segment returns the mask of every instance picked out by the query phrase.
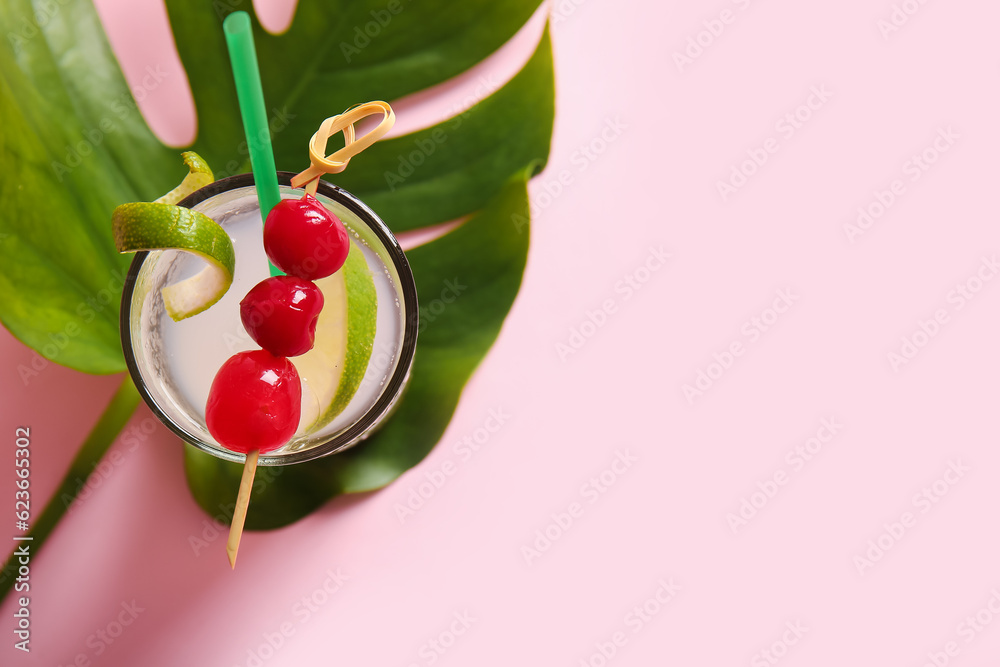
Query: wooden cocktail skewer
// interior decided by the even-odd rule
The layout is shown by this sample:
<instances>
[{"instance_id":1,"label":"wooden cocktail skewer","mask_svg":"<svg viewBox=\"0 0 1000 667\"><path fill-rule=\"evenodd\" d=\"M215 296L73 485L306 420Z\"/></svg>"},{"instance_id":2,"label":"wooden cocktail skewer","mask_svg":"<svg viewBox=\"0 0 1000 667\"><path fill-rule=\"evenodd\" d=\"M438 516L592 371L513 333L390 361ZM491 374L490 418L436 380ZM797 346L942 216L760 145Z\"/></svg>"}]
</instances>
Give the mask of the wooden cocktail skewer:
<instances>
[{"instance_id":1,"label":"wooden cocktail skewer","mask_svg":"<svg viewBox=\"0 0 1000 667\"><path fill-rule=\"evenodd\" d=\"M242 118L263 222L271 210L281 199L258 67L250 16L244 11L238 11L227 16L223 24ZM293 187L305 187L310 194L316 193L320 176L324 173L338 173L344 169L351 158L375 142L391 128L394 122L394 114L388 103L377 101L357 106L336 117L326 119L310 142L310 168L295 177L302 183L292 182ZM234 570L260 450L253 450L247 454L227 544L227 555ZM353 124L362 118L376 114L383 115L382 122L360 139L356 139ZM345 147L329 156L324 155L327 141L333 133L344 132ZM271 276L282 273L272 265Z\"/></svg>"},{"instance_id":2,"label":"wooden cocktail skewer","mask_svg":"<svg viewBox=\"0 0 1000 667\"><path fill-rule=\"evenodd\" d=\"M293 187L303 187L311 194L315 194L320 176L325 173L339 173L345 168L352 157L371 145L381 137L393 126L395 118L394 113L388 103L377 101L355 106L343 114L326 119L312 138L309 145L311 166L293 178L291 182ZM259 449L247 454L227 544L227 554L232 568L234 569L246 516L259 455ZM368 116L380 114L384 117L378 126L359 139L355 137L354 123ZM328 156L324 156L326 144L329 137L338 132L344 132L345 147Z\"/></svg>"},{"instance_id":3,"label":"wooden cocktail skewer","mask_svg":"<svg viewBox=\"0 0 1000 667\"><path fill-rule=\"evenodd\" d=\"M247 454L231 525L227 546L227 554L232 568L235 569L235 565L246 516L259 455L259 450L253 450Z\"/></svg>"}]
</instances>

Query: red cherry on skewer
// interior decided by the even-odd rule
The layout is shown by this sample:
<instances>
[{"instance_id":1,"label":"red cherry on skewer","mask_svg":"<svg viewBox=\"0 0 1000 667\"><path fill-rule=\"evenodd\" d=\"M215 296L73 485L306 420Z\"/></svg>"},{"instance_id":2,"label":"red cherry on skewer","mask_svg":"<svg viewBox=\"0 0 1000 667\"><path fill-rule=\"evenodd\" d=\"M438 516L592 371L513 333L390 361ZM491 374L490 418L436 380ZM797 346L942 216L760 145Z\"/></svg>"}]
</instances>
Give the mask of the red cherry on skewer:
<instances>
[{"instance_id":1,"label":"red cherry on skewer","mask_svg":"<svg viewBox=\"0 0 1000 667\"><path fill-rule=\"evenodd\" d=\"M350 249L350 239L342 222L313 196L306 193L301 199L283 199L271 209L267 217L264 228L264 246L268 256L277 267L288 274L311 280L316 280L333 274L344 264Z\"/></svg>"},{"instance_id":2,"label":"red cherry on skewer","mask_svg":"<svg viewBox=\"0 0 1000 667\"><path fill-rule=\"evenodd\" d=\"M276 356L265 350L239 352L226 361L218 371L211 386L206 407L206 424L213 437L227 449L246 454L246 458L227 543L227 553L231 568L235 565L259 454L277 449L288 442L298 427L301 410L301 382L295 367L287 358Z\"/></svg>"},{"instance_id":3,"label":"red cherry on skewer","mask_svg":"<svg viewBox=\"0 0 1000 667\"><path fill-rule=\"evenodd\" d=\"M225 362L216 375L210 389L206 410L206 423L209 431L220 444L235 452L248 453L257 450L264 453L275 450L288 442L298 427L301 409L301 382L294 365L287 358L275 356L263 349L238 353Z\"/></svg>"},{"instance_id":4,"label":"red cherry on skewer","mask_svg":"<svg viewBox=\"0 0 1000 667\"><path fill-rule=\"evenodd\" d=\"M294 276L274 276L262 281L249 291L240 304L241 319L245 329L261 347L277 356L292 357L302 355L311 349L314 344L317 321L324 304L324 298L320 289L313 282Z\"/></svg>"}]
</instances>

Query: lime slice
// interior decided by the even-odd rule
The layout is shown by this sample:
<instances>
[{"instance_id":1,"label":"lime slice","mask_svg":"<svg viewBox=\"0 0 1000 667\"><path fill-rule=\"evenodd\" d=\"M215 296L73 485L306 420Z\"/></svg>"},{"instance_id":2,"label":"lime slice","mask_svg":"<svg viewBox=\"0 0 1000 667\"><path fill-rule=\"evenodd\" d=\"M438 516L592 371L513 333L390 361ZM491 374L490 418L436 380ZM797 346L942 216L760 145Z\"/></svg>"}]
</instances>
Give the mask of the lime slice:
<instances>
[{"instance_id":1,"label":"lime slice","mask_svg":"<svg viewBox=\"0 0 1000 667\"><path fill-rule=\"evenodd\" d=\"M219 300L225 294L232 282L235 263L235 254L230 237L215 221L201 213L171 204L138 202L124 204L116 208L112 215L114 243L119 252L134 252L144 250L175 249L193 253L206 260L207 266L198 274L174 284L164 287L161 291L167 313L173 320L178 321L204 311Z\"/></svg>"},{"instance_id":2,"label":"lime slice","mask_svg":"<svg viewBox=\"0 0 1000 667\"><path fill-rule=\"evenodd\" d=\"M196 153L188 151L181 154L185 164L189 169L189 173L178 186L166 194L155 200L155 203L175 204L197 190L215 181L213 173L204 159Z\"/></svg>"},{"instance_id":3,"label":"lime slice","mask_svg":"<svg viewBox=\"0 0 1000 667\"><path fill-rule=\"evenodd\" d=\"M302 421L306 431L313 431L327 425L346 408L357 391L364 377L372 351L376 328L377 298L373 277L363 253L353 241L350 251L343 267L331 276L316 281L324 296L324 308L319 315L314 348L307 353L292 359L303 381L303 391L312 395L304 401Z\"/></svg>"}]
</instances>

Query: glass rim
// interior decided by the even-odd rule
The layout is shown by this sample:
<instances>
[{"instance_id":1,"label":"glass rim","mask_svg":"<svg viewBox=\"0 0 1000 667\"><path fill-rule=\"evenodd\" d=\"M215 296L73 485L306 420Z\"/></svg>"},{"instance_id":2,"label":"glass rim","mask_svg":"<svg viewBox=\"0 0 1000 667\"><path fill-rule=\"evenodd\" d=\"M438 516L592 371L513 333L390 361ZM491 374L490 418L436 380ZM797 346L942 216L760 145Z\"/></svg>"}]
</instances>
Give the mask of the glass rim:
<instances>
[{"instance_id":1,"label":"glass rim","mask_svg":"<svg viewBox=\"0 0 1000 667\"><path fill-rule=\"evenodd\" d=\"M399 278L405 316L402 323L402 341L396 366L375 403L354 424L313 447L276 456L264 453L259 457L258 466L279 466L305 462L333 454L356 445L385 415L399 398L409 375L415 351L419 319L416 287L408 260L391 230L367 205L348 191L320 179L318 192L348 209L364 222L386 249ZM215 457L243 464L247 456L217 445L211 445L183 430L168 417L148 391L134 352L130 321L131 305L139 273L151 251L138 251L134 256L124 282L119 322L120 336L127 369L144 402L161 422L184 442ZM177 205L190 208L214 196L243 187L253 187L255 183L252 172L227 177L207 185L184 198ZM278 171L279 185L291 187L292 172Z\"/></svg>"}]
</instances>

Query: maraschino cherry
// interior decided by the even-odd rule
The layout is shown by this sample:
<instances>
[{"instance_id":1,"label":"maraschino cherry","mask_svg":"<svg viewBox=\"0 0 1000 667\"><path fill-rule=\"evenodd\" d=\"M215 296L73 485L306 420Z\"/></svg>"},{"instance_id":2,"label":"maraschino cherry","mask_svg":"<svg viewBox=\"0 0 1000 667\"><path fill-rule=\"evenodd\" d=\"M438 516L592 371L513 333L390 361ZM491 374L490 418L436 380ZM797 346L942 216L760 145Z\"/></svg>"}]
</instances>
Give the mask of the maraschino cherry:
<instances>
[{"instance_id":1,"label":"maraschino cherry","mask_svg":"<svg viewBox=\"0 0 1000 667\"><path fill-rule=\"evenodd\" d=\"M317 321L324 304L322 291L311 281L294 276L273 276L262 281L249 291L240 304L241 319L246 330L261 347L277 356L293 357L304 354L312 348L314 344Z\"/></svg>"},{"instance_id":2,"label":"maraschino cherry","mask_svg":"<svg viewBox=\"0 0 1000 667\"><path fill-rule=\"evenodd\" d=\"M211 386L206 408L206 423L209 431L220 444L233 451L246 454L258 450L263 453L275 450L288 442L299 426L301 407L301 385L299 376L292 362L286 358L276 356L265 350L239 352L226 361L218 371Z\"/></svg>"},{"instance_id":3,"label":"maraschino cherry","mask_svg":"<svg viewBox=\"0 0 1000 667\"><path fill-rule=\"evenodd\" d=\"M342 222L313 196L307 193L300 199L283 199L271 209L266 219L264 229L264 245L267 255L276 266L287 274L311 280L316 280L333 274L344 264L350 249L350 239Z\"/></svg>"}]
</instances>

